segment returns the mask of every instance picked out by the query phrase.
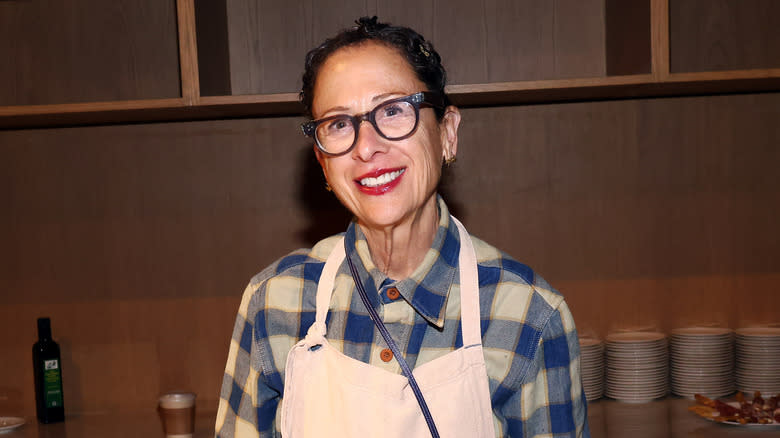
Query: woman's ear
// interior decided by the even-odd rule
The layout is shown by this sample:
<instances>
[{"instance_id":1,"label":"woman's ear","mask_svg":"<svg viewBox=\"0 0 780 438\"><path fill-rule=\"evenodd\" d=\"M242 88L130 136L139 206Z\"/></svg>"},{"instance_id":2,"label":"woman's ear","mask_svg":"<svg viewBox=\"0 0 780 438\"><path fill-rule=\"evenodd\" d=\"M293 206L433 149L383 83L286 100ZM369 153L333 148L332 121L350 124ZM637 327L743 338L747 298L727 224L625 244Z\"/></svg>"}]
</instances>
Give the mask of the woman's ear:
<instances>
[{"instance_id":1,"label":"woman's ear","mask_svg":"<svg viewBox=\"0 0 780 438\"><path fill-rule=\"evenodd\" d=\"M316 158L323 170L323 172L325 167L324 164L324 156L316 145L314 145L313 148L314 153Z\"/></svg>"},{"instance_id":2,"label":"woman's ear","mask_svg":"<svg viewBox=\"0 0 780 438\"><path fill-rule=\"evenodd\" d=\"M452 161L456 157L458 142L458 130L461 119L461 115L457 107L451 105L446 108L440 126L443 159L448 162Z\"/></svg>"},{"instance_id":3,"label":"woman's ear","mask_svg":"<svg viewBox=\"0 0 780 438\"><path fill-rule=\"evenodd\" d=\"M315 156L322 170L324 178L325 178L327 185L328 179L326 164L326 158L325 156L319 149L315 144L313 148L315 155Z\"/></svg>"}]
</instances>

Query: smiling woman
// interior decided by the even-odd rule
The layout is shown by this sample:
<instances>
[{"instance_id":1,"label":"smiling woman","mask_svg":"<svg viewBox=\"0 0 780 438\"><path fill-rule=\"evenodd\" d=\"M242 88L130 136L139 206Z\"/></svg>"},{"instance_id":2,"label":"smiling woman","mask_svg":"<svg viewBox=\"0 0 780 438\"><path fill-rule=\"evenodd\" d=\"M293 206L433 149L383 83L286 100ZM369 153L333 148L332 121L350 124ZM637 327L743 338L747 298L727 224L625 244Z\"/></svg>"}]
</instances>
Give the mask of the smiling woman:
<instances>
[{"instance_id":1,"label":"smiling woman","mask_svg":"<svg viewBox=\"0 0 780 438\"><path fill-rule=\"evenodd\" d=\"M307 55L301 99L313 120L302 125L303 132L314 140L313 151L334 194L354 216L345 233L324 239L312 248L298 250L278 260L250 281L239 309L224 378L216 427L217 437L293 436L390 437L415 436L476 437L499 436L589 436L584 398L579 373L579 346L573 319L562 296L533 271L497 249L469 235L437 193L443 164L453 161L457 153L460 111L450 104L444 92L446 74L435 48L414 30L378 22L376 17L359 19L356 26L328 40Z\"/></svg>"},{"instance_id":2,"label":"smiling woman","mask_svg":"<svg viewBox=\"0 0 780 438\"><path fill-rule=\"evenodd\" d=\"M393 141L386 138L371 124L358 124L351 151L336 157L325 155L320 148L314 149L328 182L339 199L358 219L366 235L374 260L385 274L393 278L405 278L420 262L431 242L438 223L435 192L441 175L442 161L455 156L457 148L457 128L461 117L456 107L448 106L440 122L432 108L406 111L414 117L414 123L403 123L413 128ZM331 55L323 64L314 87L312 114L319 118L327 118L341 114L372 114L374 109L399 111L398 100L427 90L424 84L397 50L384 44L369 41L356 46L345 47ZM392 118L386 110L382 118Z\"/></svg>"}]
</instances>

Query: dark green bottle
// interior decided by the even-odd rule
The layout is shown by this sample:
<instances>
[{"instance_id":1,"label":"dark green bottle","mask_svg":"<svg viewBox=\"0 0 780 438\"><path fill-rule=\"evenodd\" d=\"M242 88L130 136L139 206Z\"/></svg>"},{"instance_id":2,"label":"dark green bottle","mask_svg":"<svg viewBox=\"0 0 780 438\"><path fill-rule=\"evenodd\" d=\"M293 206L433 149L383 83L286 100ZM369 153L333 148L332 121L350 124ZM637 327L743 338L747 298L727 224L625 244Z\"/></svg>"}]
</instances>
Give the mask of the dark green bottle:
<instances>
[{"instance_id":1,"label":"dark green bottle","mask_svg":"<svg viewBox=\"0 0 780 438\"><path fill-rule=\"evenodd\" d=\"M64 409L60 352L58 344L52 339L50 322L50 318L39 318L37 322L39 339L33 346L33 362L35 386L37 418L42 423L51 423L64 421Z\"/></svg>"}]
</instances>

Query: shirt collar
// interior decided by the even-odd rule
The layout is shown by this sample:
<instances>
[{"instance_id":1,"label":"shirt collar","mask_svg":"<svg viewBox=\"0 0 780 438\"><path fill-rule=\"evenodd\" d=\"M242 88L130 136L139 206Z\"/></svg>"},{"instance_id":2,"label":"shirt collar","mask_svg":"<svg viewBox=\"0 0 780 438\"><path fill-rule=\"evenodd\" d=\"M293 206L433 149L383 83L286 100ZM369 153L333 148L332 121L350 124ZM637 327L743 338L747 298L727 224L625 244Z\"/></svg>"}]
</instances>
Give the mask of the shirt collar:
<instances>
[{"instance_id":1,"label":"shirt collar","mask_svg":"<svg viewBox=\"0 0 780 438\"><path fill-rule=\"evenodd\" d=\"M366 238L356 221L351 222L345 236L347 255L356 267L360 278L373 306L378 307L381 301L380 292L390 287L396 287L403 298L425 319L439 328L443 328L447 300L453 285L458 283L458 259L460 244L457 227L450 219L448 208L441 197L437 197L439 212L439 224L435 237L420 266L407 278L399 280L391 279L378 269L371 258Z\"/></svg>"}]
</instances>

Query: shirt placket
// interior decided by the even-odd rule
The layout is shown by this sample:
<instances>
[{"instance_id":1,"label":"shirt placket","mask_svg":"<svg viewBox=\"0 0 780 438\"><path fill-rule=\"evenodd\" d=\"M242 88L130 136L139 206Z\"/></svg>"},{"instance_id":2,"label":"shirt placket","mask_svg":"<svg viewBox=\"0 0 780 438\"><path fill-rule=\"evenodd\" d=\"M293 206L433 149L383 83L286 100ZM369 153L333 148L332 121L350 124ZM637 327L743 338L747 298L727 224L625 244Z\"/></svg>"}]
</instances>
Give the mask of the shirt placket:
<instances>
[{"instance_id":1,"label":"shirt placket","mask_svg":"<svg viewBox=\"0 0 780 438\"><path fill-rule=\"evenodd\" d=\"M408 348L409 341L413 326L414 316L414 310L400 295L394 300L387 302L388 292L391 297L395 295L393 286L382 288L380 294L383 298L378 312L388 331L401 352L405 355ZM370 364L397 374L401 373L400 365L388 347L378 330L375 330ZM405 356L410 367L414 368L414 361Z\"/></svg>"}]
</instances>

